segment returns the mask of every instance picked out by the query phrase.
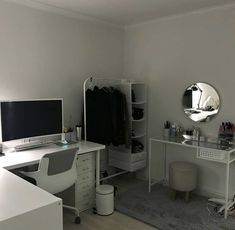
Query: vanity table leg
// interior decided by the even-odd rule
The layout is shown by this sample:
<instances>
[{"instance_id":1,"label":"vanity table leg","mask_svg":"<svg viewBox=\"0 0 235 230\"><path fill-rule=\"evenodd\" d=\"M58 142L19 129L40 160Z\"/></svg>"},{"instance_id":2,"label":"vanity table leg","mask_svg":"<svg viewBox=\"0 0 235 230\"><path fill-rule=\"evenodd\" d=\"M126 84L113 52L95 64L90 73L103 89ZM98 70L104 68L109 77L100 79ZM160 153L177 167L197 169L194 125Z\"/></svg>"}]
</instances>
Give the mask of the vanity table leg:
<instances>
[{"instance_id":1,"label":"vanity table leg","mask_svg":"<svg viewBox=\"0 0 235 230\"><path fill-rule=\"evenodd\" d=\"M100 184L100 150L97 150L96 155L96 186L97 188Z\"/></svg>"},{"instance_id":2,"label":"vanity table leg","mask_svg":"<svg viewBox=\"0 0 235 230\"><path fill-rule=\"evenodd\" d=\"M164 181L167 185L167 145L168 144L164 143Z\"/></svg>"},{"instance_id":3,"label":"vanity table leg","mask_svg":"<svg viewBox=\"0 0 235 230\"><path fill-rule=\"evenodd\" d=\"M230 157L228 154L228 157L226 165L226 176L225 180L226 178L225 183L225 207L224 218L227 219L227 215L228 211L227 209L228 205L229 193L229 183L230 165L229 161L230 163Z\"/></svg>"},{"instance_id":4,"label":"vanity table leg","mask_svg":"<svg viewBox=\"0 0 235 230\"><path fill-rule=\"evenodd\" d=\"M151 145L152 141L153 140L149 139L149 152L148 150L149 154L149 156L148 156L149 158L148 161L149 159L148 164L148 191L151 192Z\"/></svg>"}]
</instances>

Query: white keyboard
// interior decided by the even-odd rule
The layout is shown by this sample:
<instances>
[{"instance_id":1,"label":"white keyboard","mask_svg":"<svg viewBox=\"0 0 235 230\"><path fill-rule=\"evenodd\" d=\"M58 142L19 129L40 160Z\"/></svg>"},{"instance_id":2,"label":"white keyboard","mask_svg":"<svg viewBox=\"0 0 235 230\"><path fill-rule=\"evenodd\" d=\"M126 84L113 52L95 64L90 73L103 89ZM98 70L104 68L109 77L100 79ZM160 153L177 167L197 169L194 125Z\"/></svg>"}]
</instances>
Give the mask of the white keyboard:
<instances>
[{"instance_id":1,"label":"white keyboard","mask_svg":"<svg viewBox=\"0 0 235 230\"><path fill-rule=\"evenodd\" d=\"M28 149L36 148L44 146L50 144L54 143L54 141L48 140L44 141L34 141L20 144L16 145L15 148L16 151L22 151Z\"/></svg>"},{"instance_id":2,"label":"white keyboard","mask_svg":"<svg viewBox=\"0 0 235 230\"><path fill-rule=\"evenodd\" d=\"M200 148L200 149L197 154L197 158L200 158L208 160L219 161L225 161L226 157L226 152L224 151L214 149Z\"/></svg>"}]
</instances>

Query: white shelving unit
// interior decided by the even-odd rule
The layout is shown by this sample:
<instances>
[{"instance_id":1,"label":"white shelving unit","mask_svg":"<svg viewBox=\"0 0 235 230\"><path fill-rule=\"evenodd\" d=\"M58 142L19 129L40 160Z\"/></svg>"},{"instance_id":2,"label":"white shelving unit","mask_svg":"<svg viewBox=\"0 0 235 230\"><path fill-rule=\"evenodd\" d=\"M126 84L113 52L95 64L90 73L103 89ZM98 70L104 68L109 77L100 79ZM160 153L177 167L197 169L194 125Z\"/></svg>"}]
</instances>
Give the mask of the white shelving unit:
<instances>
[{"instance_id":1,"label":"white shelving unit","mask_svg":"<svg viewBox=\"0 0 235 230\"><path fill-rule=\"evenodd\" d=\"M95 78L91 77L84 81L84 126L85 140L87 136L86 123L86 89L92 89L96 86L100 88L103 87L114 87L118 89L126 96L126 100L128 109L128 125L129 129L128 133L130 141L130 146L117 146L119 147L111 146L107 146L109 157L109 165L127 171L133 172L146 167L146 163L147 155L146 149L147 141L146 143L147 111L147 90L146 85L142 82L133 81L128 79L115 79ZM139 141L143 146L143 150L138 152L132 152L132 141ZM139 119L134 119L132 116L133 108L143 109L143 116ZM135 96L133 101L133 93Z\"/></svg>"},{"instance_id":2,"label":"white shelving unit","mask_svg":"<svg viewBox=\"0 0 235 230\"><path fill-rule=\"evenodd\" d=\"M146 120L147 114L146 115L147 109L147 91L145 83L132 81L128 81L124 82L120 85L120 89L126 96L127 105L128 107L130 133L129 131L130 139L130 147L123 146L114 148L109 148L109 165L125 170L133 172L146 167L146 160L147 156L146 147L146 128L147 124ZM133 117L133 112L135 108L143 110L143 116L138 119ZM139 151L133 151L133 147L132 149L133 142L140 143L140 145L143 145L143 150Z\"/></svg>"}]
</instances>

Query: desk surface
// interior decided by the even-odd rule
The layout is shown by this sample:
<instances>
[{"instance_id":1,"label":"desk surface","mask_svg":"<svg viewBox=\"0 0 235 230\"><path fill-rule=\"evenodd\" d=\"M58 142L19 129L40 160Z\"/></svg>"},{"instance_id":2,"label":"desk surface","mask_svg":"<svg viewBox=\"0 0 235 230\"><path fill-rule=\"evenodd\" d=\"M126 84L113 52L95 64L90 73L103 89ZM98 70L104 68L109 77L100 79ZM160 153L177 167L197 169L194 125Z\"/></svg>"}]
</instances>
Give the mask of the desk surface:
<instances>
[{"instance_id":1,"label":"desk surface","mask_svg":"<svg viewBox=\"0 0 235 230\"><path fill-rule=\"evenodd\" d=\"M82 141L80 142L75 144L71 144L62 146L59 146L55 144L52 144L45 146L33 149L23 151L8 153L4 156L0 157L0 167L10 170L11 169L17 168L25 166L34 164L39 163L39 162L43 155L65 150L65 149L78 148L77 154L83 154L89 152L105 149L104 145L91 142L87 141Z\"/></svg>"},{"instance_id":2,"label":"desk surface","mask_svg":"<svg viewBox=\"0 0 235 230\"><path fill-rule=\"evenodd\" d=\"M5 156L0 157L0 218L0 222L7 219L23 214L55 202L60 202L60 199L45 191L35 186L6 170L34 164L34 163L38 163L43 155L51 153L66 150L64 149L79 148L76 154L83 154L89 152L100 150L106 147L103 145L94 143L86 141L82 141L76 144L60 146L53 144L38 148L19 152L9 153Z\"/></svg>"},{"instance_id":3,"label":"desk surface","mask_svg":"<svg viewBox=\"0 0 235 230\"><path fill-rule=\"evenodd\" d=\"M25 213L42 207L56 202L61 202L61 199L60 199L45 191L36 186L34 186L26 181L17 176L10 172L5 169L0 168L0 181L1 185L0 194L0 222L7 219L20 215Z\"/></svg>"}]
</instances>

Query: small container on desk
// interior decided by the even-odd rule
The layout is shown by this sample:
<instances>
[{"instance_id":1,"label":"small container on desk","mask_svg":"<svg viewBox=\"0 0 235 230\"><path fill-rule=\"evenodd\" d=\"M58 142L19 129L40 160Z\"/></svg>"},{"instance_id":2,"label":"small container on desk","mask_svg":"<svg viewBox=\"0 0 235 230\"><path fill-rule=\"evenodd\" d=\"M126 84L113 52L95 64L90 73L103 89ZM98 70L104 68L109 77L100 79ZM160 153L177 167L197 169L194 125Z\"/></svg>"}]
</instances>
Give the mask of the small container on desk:
<instances>
[{"instance_id":1,"label":"small container on desk","mask_svg":"<svg viewBox=\"0 0 235 230\"><path fill-rule=\"evenodd\" d=\"M170 129L168 128L164 128L163 131L163 136L167 138L168 137L170 136Z\"/></svg>"}]
</instances>

